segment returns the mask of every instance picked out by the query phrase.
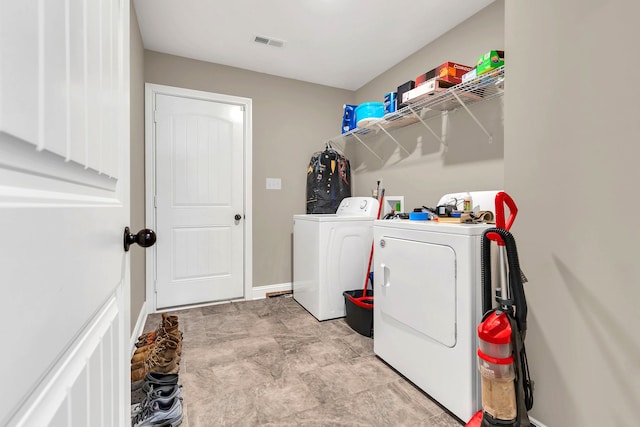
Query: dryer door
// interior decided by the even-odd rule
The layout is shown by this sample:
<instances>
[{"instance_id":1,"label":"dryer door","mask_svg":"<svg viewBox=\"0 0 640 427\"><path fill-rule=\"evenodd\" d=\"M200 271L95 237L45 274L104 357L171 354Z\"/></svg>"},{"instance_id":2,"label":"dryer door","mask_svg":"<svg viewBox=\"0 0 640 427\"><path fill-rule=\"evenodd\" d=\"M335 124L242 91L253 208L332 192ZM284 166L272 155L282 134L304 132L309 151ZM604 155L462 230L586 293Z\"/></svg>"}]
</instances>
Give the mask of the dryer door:
<instances>
[{"instance_id":1,"label":"dryer door","mask_svg":"<svg viewBox=\"0 0 640 427\"><path fill-rule=\"evenodd\" d=\"M449 246L389 237L384 236L376 248L376 281L381 280L379 291L375 296L375 304L379 307L381 316L387 316L447 347L456 346L456 252ZM383 273L381 278L377 273Z\"/></svg>"}]
</instances>

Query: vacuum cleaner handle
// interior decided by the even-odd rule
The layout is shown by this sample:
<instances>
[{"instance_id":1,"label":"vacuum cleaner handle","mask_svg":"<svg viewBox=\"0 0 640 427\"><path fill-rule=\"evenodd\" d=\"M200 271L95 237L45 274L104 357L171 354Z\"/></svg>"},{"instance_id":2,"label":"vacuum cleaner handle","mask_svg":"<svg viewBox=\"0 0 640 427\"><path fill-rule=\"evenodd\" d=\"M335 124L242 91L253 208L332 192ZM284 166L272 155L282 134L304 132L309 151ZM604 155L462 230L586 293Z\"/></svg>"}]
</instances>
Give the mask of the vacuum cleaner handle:
<instances>
[{"instance_id":1,"label":"vacuum cleaner handle","mask_svg":"<svg viewBox=\"0 0 640 427\"><path fill-rule=\"evenodd\" d=\"M505 192L498 192L495 199L496 215L496 227L509 231L512 225L515 220L518 210L517 206L512 198ZM509 217L505 224L505 212L504 207L505 203L509 209Z\"/></svg>"},{"instance_id":2,"label":"vacuum cleaner handle","mask_svg":"<svg viewBox=\"0 0 640 427\"><path fill-rule=\"evenodd\" d=\"M497 192L495 199L496 228L497 228L509 231L515 220L518 210L517 206L512 198L505 192ZM496 241L499 246L504 246L504 242L499 234L495 233L490 233L487 237L491 240ZM509 209L509 217L505 222L505 203Z\"/></svg>"}]
</instances>

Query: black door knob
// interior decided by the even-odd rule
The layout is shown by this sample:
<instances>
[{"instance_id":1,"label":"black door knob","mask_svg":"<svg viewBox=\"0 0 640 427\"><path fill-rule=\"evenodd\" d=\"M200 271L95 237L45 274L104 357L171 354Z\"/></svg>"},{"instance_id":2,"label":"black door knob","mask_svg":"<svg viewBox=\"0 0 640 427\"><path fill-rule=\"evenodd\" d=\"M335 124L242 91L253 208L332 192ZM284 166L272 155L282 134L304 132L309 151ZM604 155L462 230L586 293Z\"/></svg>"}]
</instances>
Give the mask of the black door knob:
<instances>
[{"instance_id":1,"label":"black door knob","mask_svg":"<svg viewBox=\"0 0 640 427\"><path fill-rule=\"evenodd\" d=\"M242 218L243 217L239 214L236 214L234 218L235 218L236 221L240 221Z\"/></svg>"},{"instance_id":2,"label":"black door knob","mask_svg":"<svg viewBox=\"0 0 640 427\"><path fill-rule=\"evenodd\" d=\"M153 230L149 229L142 229L136 234L131 233L129 227L125 227L124 232L124 248L125 252L129 250L130 245L136 243L142 247L146 248L152 246L156 241L156 234Z\"/></svg>"}]
</instances>

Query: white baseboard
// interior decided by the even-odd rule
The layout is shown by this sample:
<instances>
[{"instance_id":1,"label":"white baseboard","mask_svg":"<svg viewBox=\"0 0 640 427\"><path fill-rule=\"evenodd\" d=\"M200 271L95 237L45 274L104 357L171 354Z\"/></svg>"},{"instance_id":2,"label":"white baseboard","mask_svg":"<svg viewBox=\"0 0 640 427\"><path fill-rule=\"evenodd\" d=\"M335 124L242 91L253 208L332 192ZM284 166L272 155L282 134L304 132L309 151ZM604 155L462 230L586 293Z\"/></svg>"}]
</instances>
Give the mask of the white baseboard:
<instances>
[{"instance_id":1,"label":"white baseboard","mask_svg":"<svg viewBox=\"0 0 640 427\"><path fill-rule=\"evenodd\" d=\"M291 281L286 283L275 284L269 285L265 285L252 288L252 298L253 300L266 298L266 294L272 292L292 291L292 285Z\"/></svg>"},{"instance_id":2,"label":"white baseboard","mask_svg":"<svg viewBox=\"0 0 640 427\"><path fill-rule=\"evenodd\" d=\"M136 348L135 345L137 341L139 336L142 335L148 314L148 308L147 301L145 301L142 306L135 326L130 339L130 352L132 356Z\"/></svg>"},{"instance_id":3,"label":"white baseboard","mask_svg":"<svg viewBox=\"0 0 640 427\"><path fill-rule=\"evenodd\" d=\"M546 425L539 421L531 417L529 417L531 422L537 427L547 427Z\"/></svg>"}]
</instances>

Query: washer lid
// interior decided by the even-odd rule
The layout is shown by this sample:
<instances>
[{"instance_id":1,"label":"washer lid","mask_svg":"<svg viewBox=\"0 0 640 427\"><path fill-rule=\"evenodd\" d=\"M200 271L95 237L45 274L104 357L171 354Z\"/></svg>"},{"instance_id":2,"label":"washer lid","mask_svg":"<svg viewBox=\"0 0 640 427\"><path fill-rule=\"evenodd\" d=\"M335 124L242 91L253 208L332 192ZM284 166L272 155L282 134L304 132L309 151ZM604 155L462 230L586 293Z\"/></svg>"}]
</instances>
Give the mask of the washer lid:
<instances>
[{"instance_id":1,"label":"washer lid","mask_svg":"<svg viewBox=\"0 0 640 427\"><path fill-rule=\"evenodd\" d=\"M324 222L333 222L356 221L368 221L372 222L376 219L372 217L362 216L339 216L335 214L302 214L298 215L294 215L293 218L296 221Z\"/></svg>"}]
</instances>

